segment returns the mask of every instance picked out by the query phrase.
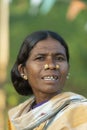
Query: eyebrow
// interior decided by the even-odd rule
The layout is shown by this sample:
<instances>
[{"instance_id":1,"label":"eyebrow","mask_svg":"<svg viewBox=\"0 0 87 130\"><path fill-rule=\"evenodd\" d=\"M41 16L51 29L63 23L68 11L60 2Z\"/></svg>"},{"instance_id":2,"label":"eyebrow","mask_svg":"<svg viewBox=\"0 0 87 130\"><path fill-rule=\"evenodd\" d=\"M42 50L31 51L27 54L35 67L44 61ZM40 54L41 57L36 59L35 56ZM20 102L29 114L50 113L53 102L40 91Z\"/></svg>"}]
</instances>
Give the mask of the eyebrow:
<instances>
[{"instance_id":1,"label":"eyebrow","mask_svg":"<svg viewBox=\"0 0 87 130\"><path fill-rule=\"evenodd\" d=\"M58 52L56 53L51 54L54 55L61 55L65 57L66 55L64 53ZM48 53L44 53L40 52L42 53L36 53L35 56L39 55L43 55L44 56L48 55Z\"/></svg>"}]
</instances>

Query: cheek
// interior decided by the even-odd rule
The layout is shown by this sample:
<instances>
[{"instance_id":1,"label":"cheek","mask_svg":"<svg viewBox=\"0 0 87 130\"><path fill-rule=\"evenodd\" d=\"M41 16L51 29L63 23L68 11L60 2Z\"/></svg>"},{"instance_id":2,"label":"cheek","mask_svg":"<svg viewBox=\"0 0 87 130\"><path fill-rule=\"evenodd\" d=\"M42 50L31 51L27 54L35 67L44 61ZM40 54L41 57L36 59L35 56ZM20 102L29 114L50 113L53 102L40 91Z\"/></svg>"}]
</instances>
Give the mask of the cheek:
<instances>
[{"instance_id":1,"label":"cheek","mask_svg":"<svg viewBox=\"0 0 87 130\"><path fill-rule=\"evenodd\" d=\"M67 76L68 72L69 69L68 64L66 64L62 66L61 69L61 73L63 76Z\"/></svg>"},{"instance_id":2,"label":"cheek","mask_svg":"<svg viewBox=\"0 0 87 130\"><path fill-rule=\"evenodd\" d=\"M35 76L36 71L35 67L31 66L29 66L27 70L27 76L30 77Z\"/></svg>"},{"instance_id":3,"label":"cheek","mask_svg":"<svg viewBox=\"0 0 87 130\"><path fill-rule=\"evenodd\" d=\"M37 73L35 67L31 66L27 66L29 67L26 69L28 80L29 83L31 87L35 85L33 84L35 84L37 79L36 80L37 76Z\"/></svg>"},{"instance_id":4,"label":"cheek","mask_svg":"<svg viewBox=\"0 0 87 130\"><path fill-rule=\"evenodd\" d=\"M33 64L29 64L26 68L27 68L26 71L27 75L29 80L35 80L38 76L39 70L37 66Z\"/></svg>"}]
</instances>

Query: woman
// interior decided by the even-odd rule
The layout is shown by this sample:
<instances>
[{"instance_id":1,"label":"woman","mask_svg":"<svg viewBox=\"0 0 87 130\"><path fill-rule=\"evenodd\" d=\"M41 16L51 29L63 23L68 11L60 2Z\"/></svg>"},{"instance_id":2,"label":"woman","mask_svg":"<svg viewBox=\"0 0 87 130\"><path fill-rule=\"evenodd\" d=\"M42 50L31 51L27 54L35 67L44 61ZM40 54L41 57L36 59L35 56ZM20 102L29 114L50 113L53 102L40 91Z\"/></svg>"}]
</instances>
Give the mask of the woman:
<instances>
[{"instance_id":1,"label":"woman","mask_svg":"<svg viewBox=\"0 0 87 130\"><path fill-rule=\"evenodd\" d=\"M87 130L87 101L83 96L70 92L62 92L66 80L69 72L69 55L68 46L60 35L54 32L48 31L39 31L33 33L27 37L26 38L23 43L18 54L17 59L13 67L11 72L11 76L12 82L17 92L22 95L33 95L28 100L14 108L9 111L9 123L10 129L21 130L53 130L51 129L58 130Z\"/></svg>"}]
</instances>

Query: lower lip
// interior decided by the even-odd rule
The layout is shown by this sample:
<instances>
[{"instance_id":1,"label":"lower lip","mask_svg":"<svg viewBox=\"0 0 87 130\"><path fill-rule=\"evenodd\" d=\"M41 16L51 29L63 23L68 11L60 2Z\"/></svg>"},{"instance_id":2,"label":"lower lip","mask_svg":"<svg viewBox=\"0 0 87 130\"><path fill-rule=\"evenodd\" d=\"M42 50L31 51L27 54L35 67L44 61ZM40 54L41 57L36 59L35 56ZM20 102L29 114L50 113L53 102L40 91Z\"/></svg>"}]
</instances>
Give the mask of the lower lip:
<instances>
[{"instance_id":1,"label":"lower lip","mask_svg":"<svg viewBox=\"0 0 87 130\"><path fill-rule=\"evenodd\" d=\"M54 83L58 82L58 78L57 80L48 80L42 79L47 83Z\"/></svg>"}]
</instances>

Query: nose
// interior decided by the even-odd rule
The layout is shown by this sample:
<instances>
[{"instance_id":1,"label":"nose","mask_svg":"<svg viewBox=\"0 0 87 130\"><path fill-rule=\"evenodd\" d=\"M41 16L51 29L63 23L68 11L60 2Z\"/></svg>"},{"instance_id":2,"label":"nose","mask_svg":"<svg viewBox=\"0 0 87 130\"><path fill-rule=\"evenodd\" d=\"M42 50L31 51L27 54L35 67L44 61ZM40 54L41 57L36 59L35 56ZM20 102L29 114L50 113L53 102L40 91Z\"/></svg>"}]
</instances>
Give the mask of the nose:
<instances>
[{"instance_id":1,"label":"nose","mask_svg":"<svg viewBox=\"0 0 87 130\"><path fill-rule=\"evenodd\" d=\"M48 63L49 69L52 69L50 70L55 69L56 69L56 64L54 60L55 59L49 59L47 63Z\"/></svg>"},{"instance_id":2,"label":"nose","mask_svg":"<svg viewBox=\"0 0 87 130\"><path fill-rule=\"evenodd\" d=\"M55 69L56 69L56 67L54 63L49 63L48 66L49 64L49 69L52 69L50 70Z\"/></svg>"}]
</instances>

